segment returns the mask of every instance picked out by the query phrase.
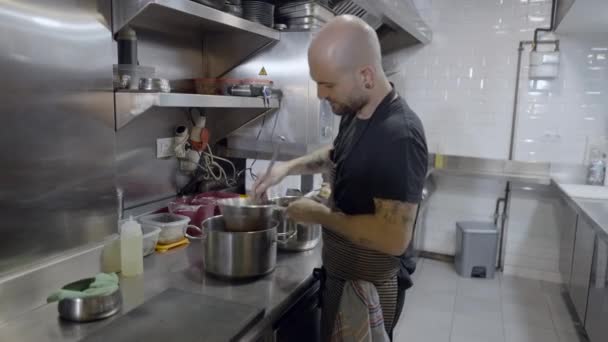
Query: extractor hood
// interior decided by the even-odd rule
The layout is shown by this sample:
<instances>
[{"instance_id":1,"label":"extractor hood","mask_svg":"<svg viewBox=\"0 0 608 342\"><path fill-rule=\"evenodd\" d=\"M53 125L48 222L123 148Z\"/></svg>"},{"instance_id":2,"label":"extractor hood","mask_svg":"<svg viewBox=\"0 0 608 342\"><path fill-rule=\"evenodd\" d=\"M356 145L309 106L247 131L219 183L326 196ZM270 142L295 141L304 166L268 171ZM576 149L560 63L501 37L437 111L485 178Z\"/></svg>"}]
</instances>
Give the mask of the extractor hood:
<instances>
[{"instance_id":1,"label":"extractor hood","mask_svg":"<svg viewBox=\"0 0 608 342\"><path fill-rule=\"evenodd\" d=\"M557 33L562 34L576 34L595 33L604 34L608 33L608 1L604 0L555 0L557 8L555 23Z\"/></svg>"},{"instance_id":2,"label":"extractor hood","mask_svg":"<svg viewBox=\"0 0 608 342\"><path fill-rule=\"evenodd\" d=\"M429 28L420 16L412 0L333 0L330 4L336 15L347 14L355 15L365 21L376 30L380 39L383 54L405 47L420 43L426 44L432 40L432 33Z\"/></svg>"}]
</instances>

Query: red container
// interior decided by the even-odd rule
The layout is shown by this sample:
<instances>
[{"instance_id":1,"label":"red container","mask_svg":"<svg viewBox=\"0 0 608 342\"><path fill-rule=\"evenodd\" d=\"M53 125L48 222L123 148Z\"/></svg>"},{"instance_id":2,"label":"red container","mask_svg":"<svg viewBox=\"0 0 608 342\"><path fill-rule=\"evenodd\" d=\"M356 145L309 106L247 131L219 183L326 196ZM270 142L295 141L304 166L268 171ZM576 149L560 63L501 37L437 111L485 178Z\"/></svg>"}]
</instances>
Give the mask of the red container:
<instances>
[{"instance_id":1,"label":"red container","mask_svg":"<svg viewBox=\"0 0 608 342\"><path fill-rule=\"evenodd\" d=\"M207 199L212 199L214 200L230 198L236 198L240 197L240 195L235 193L225 192L214 191L212 192L207 192L196 195L192 201L192 205L193 204L199 203L199 201L203 201ZM214 213L214 215L220 215L219 207L215 206Z\"/></svg>"},{"instance_id":2,"label":"red container","mask_svg":"<svg viewBox=\"0 0 608 342\"><path fill-rule=\"evenodd\" d=\"M169 203L169 212L174 214L186 216L190 218L190 224L200 227L202 222L206 219L210 217L214 216L216 205L215 199L209 198L202 199L202 198L195 202L193 201L189 203L180 203L176 201ZM188 232L191 233L196 234L196 231Z\"/></svg>"}]
</instances>

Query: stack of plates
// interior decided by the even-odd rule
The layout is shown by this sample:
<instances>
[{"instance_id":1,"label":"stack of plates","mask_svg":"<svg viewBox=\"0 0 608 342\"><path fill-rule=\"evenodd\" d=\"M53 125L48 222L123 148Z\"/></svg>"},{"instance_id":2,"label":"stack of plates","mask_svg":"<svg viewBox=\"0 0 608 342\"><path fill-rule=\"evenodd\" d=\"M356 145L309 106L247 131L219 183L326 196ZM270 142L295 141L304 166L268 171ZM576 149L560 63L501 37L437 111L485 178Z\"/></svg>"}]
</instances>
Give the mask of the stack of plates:
<instances>
[{"instance_id":1,"label":"stack of plates","mask_svg":"<svg viewBox=\"0 0 608 342\"><path fill-rule=\"evenodd\" d=\"M240 0L226 0L225 3L224 11L238 17L243 17L243 12L242 1Z\"/></svg>"},{"instance_id":2,"label":"stack of plates","mask_svg":"<svg viewBox=\"0 0 608 342\"><path fill-rule=\"evenodd\" d=\"M274 27L274 4L265 1L255 0L242 0L243 14L243 18L270 27Z\"/></svg>"},{"instance_id":3,"label":"stack of plates","mask_svg":"<svg viewBox=\"0 0 608 342\"><path fill-rule=\"evenodd\" d=\"M334 17L334 13L317 0L318 1L303 1L291 3L286 3L278 8L277 21L286 25L289 30L315 30L319 28Z\"/></svg>"}]
</instances>

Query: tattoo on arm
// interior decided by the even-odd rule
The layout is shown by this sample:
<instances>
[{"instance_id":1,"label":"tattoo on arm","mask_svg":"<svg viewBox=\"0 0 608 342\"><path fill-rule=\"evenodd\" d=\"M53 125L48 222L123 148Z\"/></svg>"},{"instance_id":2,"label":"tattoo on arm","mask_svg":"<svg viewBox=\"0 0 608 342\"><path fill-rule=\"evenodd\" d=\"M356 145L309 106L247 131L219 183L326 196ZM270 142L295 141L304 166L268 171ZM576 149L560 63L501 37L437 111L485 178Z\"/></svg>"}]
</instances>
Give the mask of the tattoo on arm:
<instances>
[{"instance_id":1,"label":"tattoo on arm","mask_svg":"<svg viewBox=\"0 0 608 342\"><path fill-rule=\"evenodd\" d=\"M376 215L384 219L388 224L399 224L408 226L414 222L417 205L393 200L379 199L375 198L374 201Z\"/></svg>"},{"instance_id":2,"label":"tattoo on arm","mask_svg":"<svg viewBox=\"0 0 608 342\"><path fill-rule=\"evenodd\" d=\"M325 160L322 156L316 156L315 154L314 158L313 158L306 163L305 166L309 171L315 171L324 169L329 164L329 160Z\"/></svg>"}]
</instances>

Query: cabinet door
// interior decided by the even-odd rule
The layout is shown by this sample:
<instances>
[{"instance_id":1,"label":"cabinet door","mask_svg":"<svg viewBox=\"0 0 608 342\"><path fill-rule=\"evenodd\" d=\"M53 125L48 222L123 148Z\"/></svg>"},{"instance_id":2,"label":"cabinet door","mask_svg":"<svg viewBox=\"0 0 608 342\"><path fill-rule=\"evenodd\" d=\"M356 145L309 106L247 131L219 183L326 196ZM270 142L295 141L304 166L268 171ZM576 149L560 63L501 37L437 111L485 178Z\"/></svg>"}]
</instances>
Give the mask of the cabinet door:
<instances>
[{"instance_id":1,"label":"cabinet door","mask_svg":"<svg viewBox=\"0 0 608 342\"><path fill-rule=\"evenodd\" d=\"M573 255L577 218L577 212L571 208L563 198L559 198L558 203L558 221L560 238L559 261L559 268L563 283L569 286L571 275Z\"/></svg>"},{"instance_id":2,"label":"cabinet door","mask_svg":"<svg viewBox=\"0 0 608 342\"><path fill-rule=\"evenodd\" d=\"M585 324L585 319L587 307L588 293L595 240L595 234L592 228L583 217L579 214L577 222L572 270L570 286L570 296L574 304L577 313L581 322Z\"/></svg>"},{"instance_id":3,"label":"cabinet door","mask_svg":"<svg viewBox=\"0 0 608 342\"><path fill-rule=\"evenodd\" d=\"M589 290L587 310L587 315L585 327L591 342L596 342L605 341L606 336L608 336L608 304L608 243L597 237L593 263L591 274L591 280Z\"/></svg>"}]
</instances>

